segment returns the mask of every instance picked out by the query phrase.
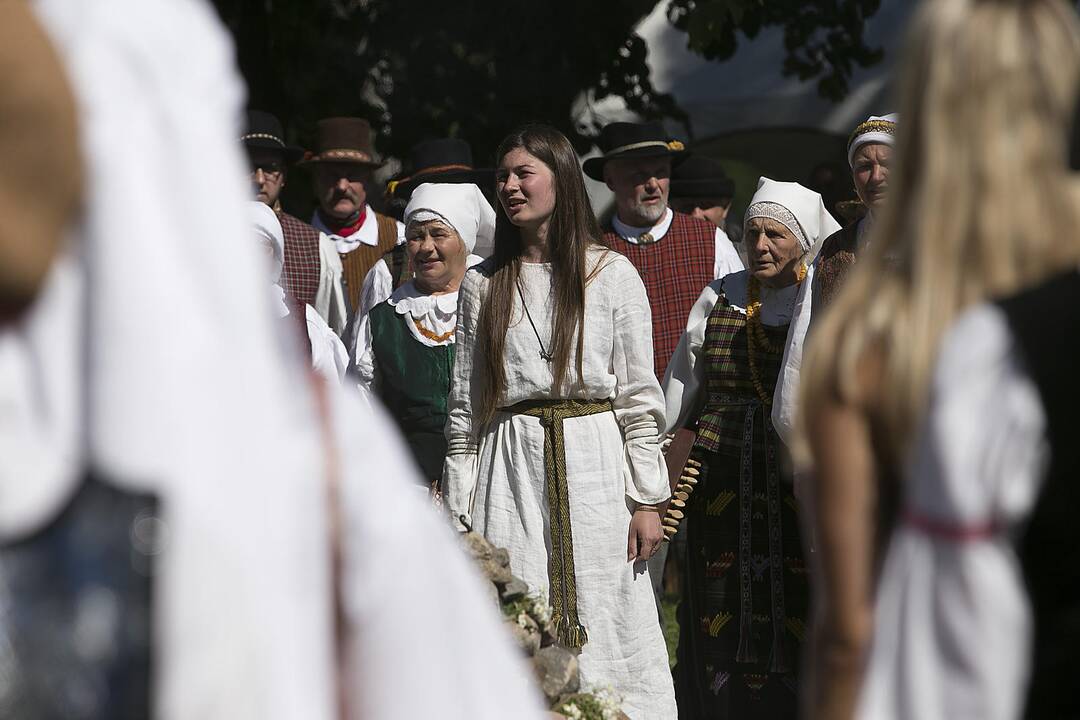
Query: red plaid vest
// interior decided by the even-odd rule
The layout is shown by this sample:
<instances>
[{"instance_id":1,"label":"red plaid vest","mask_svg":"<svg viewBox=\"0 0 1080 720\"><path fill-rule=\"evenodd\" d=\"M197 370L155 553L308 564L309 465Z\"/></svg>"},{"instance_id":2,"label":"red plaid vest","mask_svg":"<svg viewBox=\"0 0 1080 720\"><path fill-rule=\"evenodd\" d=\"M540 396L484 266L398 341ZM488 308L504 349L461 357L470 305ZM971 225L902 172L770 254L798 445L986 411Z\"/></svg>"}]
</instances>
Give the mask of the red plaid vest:
<instances>
[{"instance_id":1,"label":"red plaid vest","mask_svg":"<svg viewBox=\"0 0 1080 720\"><path fill-rule=\"evenodd\" d=\"M284 261L280 284L285 291L303 305L314 305L319 285L321 269L319 242L319 232L312 226L284 212L278 212L278 217L282 227L284 238Z\"/></svg>"},{"instance_id":2,"label":"red plaid vest","mask_svg":"<svg viewBox=\"0 0 1080 720\"><path fill-rule=\"evenodd\" d=\"M655 372L658 378L662 381L668 363L686 326L690 311L703 289L713 280L716 228L708 222L676 212L668 232L657 242L647 245L635 245L621 238L608 226L602 240L609 247L625 255L637 269L645 285L652 309L652 328Z\"/></svg>"}]
</instances>

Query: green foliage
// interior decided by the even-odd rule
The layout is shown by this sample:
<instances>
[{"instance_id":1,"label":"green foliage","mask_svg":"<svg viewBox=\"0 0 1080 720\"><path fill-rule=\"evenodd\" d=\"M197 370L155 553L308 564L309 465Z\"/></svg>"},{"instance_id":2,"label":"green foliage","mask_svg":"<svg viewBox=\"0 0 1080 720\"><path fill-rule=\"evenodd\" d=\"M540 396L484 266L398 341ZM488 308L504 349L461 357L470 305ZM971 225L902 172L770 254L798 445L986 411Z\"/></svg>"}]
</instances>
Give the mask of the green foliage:
<instances>
[{"instance_id":1,"label":"green foliage","mask_svg":"<svg viewBox=\"0 0 1080 720\"><path fill-rule=\"evenodd\" d=\"M237 40L240 66L251 87L250 105L276 112L301 141L310 141L315 119L332 115L360 115L373 121L380 151L402 157L414 143L426 137L456 136L471 143L479 163L489 162L499 141L515 126L527 121L549 122L568 135L580 151L588 149L601 122L595 118L581 125L572 120L574 104L583 92L591 104L613 94L624 98L631 109L648 118L685 118L670 96L657 92L650 82L644 42L632 29L654 7L656 0L626 0L601 3L560 0L526 3L460 0L456 2L368 0L214 0Z\"/></svg>"},{"instance_id":2,"label":"green foliage","mask_svg":"<svg viewBox=\"0 0 1080 720\"><path fill-rule=\"evenodd\" d=\"M783 26L785 54L783 61L783 74L806 80L817 78L819 95L839 102L847 94L852 73L856 66L867 67L880 62L883 56L882 49L867 47L863 34L865 22L879 10L881 0L822 0L818 2L804 2L800 0L672 0L667 11L669 20L678 28L687 32L689 48L709 59L726 60L736 52L739 31L752 39L766 26Z\"/></svg>"},{"instance_id":3,"label":"green foliage","mask_svg":"<svg viewBox=\"0 0 1080 720\"><path fill-rule=\"evenodd\" d=\"M574 105L584 96L587 108L610 95L623 98L630 110L646 118L689 122L672 97L653 88L646 60L646 43L633 29L656 5L657 0L498 2L491 0L213 0L236 39L240 66L250 88L250 106L275 112L288 127L291 141L310 144L316 119L336 115L356 115L368 118L377 131L379 151L404 158L413 144L427 137L454 136L470 142L479 164L488 164L500 139L517 125L529 121L548 122L566 133L580 152L589 149L603 119ZM783 70L804 79L818 77L821 94L834 99L844 95L853 67L876 63L882 54L863 43L863 21L877 10L880 0L825 0L813 3L785 0L672 0L667 13L675 26L688 32L689 46L707 58L726 59L735 52L738 30L753 38L765 25L783 25L787 50Z\"/></svg>"}]
</instances>

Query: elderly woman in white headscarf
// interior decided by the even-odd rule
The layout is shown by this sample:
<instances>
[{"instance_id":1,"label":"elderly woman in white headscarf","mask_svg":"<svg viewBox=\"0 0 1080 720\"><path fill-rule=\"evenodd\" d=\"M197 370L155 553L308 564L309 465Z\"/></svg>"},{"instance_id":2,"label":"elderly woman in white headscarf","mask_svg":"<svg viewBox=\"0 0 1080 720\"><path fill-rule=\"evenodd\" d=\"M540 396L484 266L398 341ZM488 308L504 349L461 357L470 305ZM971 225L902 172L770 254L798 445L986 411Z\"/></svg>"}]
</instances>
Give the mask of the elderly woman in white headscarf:
<instances>
[{"instance_id":1,"label":"elderly woman in white headscarf","mask_svg":"<svg viewBox=\"0 0 1080 720\"><path fill-rule=\"evenodd\" d=\"M283 290L279 284L284 260L284 234L276 213L263 203L252 200L249 205L250 218L257 238L269 261L269 278L271 282L271 300L276 318L285 322L287 336L297 338L296 344L310 360L313 370L335 385L339 384L344 378L348 365L347 351L341 341L311 305L302 304Z\"/></svg>"},{"instance_id":2,"label":"elderly woman in white headscarf","mask_svg":"<svg viewBox=\"0 0 1080 720\"><path fill-rule=\"evenodd\" d=\"M687 515L688 562L680 620L676 692L682 718L767 718L796 716L799 653L806 622L809 592L790 466L770 419L770 409L795 300L817 245L839 227L824 208L820 195L795 183L778 182L762 177L744 219L748 269L710 283L694 306L685 332L668 367L664 382L669 432L684 427L697 431L694 446L664 523L670 529Z\"/></svg>"},{"instance_id":3,"label":"elderly woman in white headscarf","mask_svg":"<svg viewBox=\"0 0 1080 720\"><path fill-rule=\"evenodd\" d=\"M479 189L473 184L424 183L414 191L405 212L407 253L414 272L413 279L397 288L387 301L375 306L362 320L356 338L355 367L362 385L380 397L398 423L432 491L437 492L447 448L444 432L454 353L454 333L457 322L458 290L468 267L482 260L471 254L478 242L489 247L494 235L495 213Z\"/></svg>"}]
</instances>

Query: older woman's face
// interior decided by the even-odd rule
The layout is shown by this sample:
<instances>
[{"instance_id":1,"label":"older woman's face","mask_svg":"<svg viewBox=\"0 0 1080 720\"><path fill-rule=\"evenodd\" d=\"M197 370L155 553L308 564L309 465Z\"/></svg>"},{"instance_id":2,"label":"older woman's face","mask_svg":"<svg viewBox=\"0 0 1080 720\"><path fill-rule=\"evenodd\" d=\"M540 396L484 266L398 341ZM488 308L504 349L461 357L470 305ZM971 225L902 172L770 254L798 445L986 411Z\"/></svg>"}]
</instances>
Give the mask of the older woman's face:
<instances>
[{"instance_id":1,"label":"older woman's face","mask_svg":"<svg viewBox=\"0 0 1080 720\"><path fill-rule=\"evenodd\" d=\"M782 287L792 284L797 280L799 265L804 254L802 247L795 235L781 223L772 219L758 217L747 221L744 233L744 240L747 252L748 270L761 283L775 287Z\"/></svg>"},{"instance_id":2,"label":"older woman's face","mask_svg":"<svg viewBox=\"0 0 1080 720\"><path fill-rule=\"evenodd\" d=\"M450 292L458 288L466 270L466 261L467 255L464 243L457 232L452 228L438 220L431 220L420 222L410 222L406 229L406 249L412 266L417 287L425 293Z\"/></svg>"},{"instance_id":3,"label":"older woman's face","mask_svg":"<svg viewBox=\"0 0 1080 720\"><path fill-rule=\"evenodd\" d=\"M854 155L852 169L854 184L859 198L865 205L873 210L879 209L886 197L888 189L889 170L892 156L892 146L880 143L871 143L860 146Z\"/></svg>"}]
</instances>

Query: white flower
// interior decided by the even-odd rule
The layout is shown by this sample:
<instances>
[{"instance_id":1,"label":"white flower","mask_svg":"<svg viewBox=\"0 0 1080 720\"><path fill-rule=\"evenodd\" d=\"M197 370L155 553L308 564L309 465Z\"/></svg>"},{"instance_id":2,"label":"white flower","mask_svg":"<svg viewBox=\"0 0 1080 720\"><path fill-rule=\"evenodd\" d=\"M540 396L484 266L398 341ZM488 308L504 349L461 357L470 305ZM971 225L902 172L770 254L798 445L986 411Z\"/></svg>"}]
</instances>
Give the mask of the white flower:
<instances>
[{"instance_id":1,"label":"white flower","mask_svg":"<svg viewBox=\"0 0 1080 720\"><path fill-rule=\"evenodd\" d=\"M575 703L570 703L563 706L562 711L567 717L573 720L582 720L583 716L583 712Z\"/></svg>"},{"instance_id":2,"label":"white flower","mask_svg":"<svg viewBox=\"0 0 1080 720\"><path fill-rule=\"evenodd\" d=\"M551 620L551 609L546 597L546 593L541 592L530 595L531 614L536 618L539 624L545 625Z\"/></svg>"},{"instance_id":3,"label":"white flower","mask_svg":"<svg viewBox=\"0 0 1080 720\"><path fill-rule=\"evenodd\" d=\"M529 619L526 613L524 612L519 613L516 619L517 625L523 629L527 629L529 626Z\"/></svg>"}]
</instances>

